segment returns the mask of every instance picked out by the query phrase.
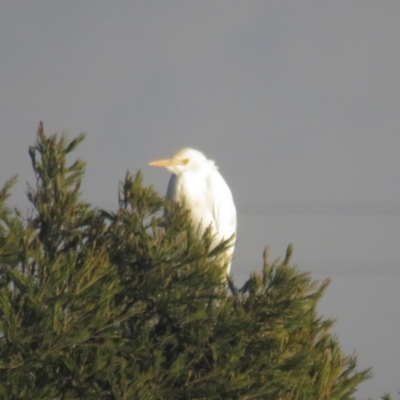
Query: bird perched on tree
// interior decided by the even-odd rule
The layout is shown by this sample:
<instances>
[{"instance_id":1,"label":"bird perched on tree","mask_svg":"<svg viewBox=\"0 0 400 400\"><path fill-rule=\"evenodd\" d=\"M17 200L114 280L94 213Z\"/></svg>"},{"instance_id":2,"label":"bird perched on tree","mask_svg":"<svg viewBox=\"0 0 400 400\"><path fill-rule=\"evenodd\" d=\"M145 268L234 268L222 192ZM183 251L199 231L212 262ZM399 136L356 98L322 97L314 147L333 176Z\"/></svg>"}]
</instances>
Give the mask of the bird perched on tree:
<instances>
[{"instance_id":1,"label":"bird perched on tree","mask_svg":"<svg viewBox=\"0 0 400 400\"><path fill-rule=\"evenodd\" d=\"M173 174L169 181L166 197L174 203L180 203L190 210L190 217L195 227L199 226L202 232L211 225L214 247L223 240L231 238L236 232L236 211L231 191L212 160L208 160L201 152L190 148L186 148L176 152L172 158L154 161L148 164L152 166L160 166L164 167ZM227 251L226 255L228 259L227 268L227 273L229 273L234 246L232 245Z\"/></svg>"}]
</instances>

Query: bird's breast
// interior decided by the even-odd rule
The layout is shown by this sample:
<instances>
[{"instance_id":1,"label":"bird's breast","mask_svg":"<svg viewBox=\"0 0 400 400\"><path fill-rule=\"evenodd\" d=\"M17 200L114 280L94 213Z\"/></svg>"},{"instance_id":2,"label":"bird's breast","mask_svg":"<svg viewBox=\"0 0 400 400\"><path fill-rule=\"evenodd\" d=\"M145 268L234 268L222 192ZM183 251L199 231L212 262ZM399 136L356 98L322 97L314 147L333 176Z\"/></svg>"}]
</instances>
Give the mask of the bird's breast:
<instances>
[{"instance_id":1,"label":"bird's breast","mask_svg":"<svg viewBox=\"0 0 400 400\"><path fill-rule=\"evenodd\" d=\"M214 224L213 213L214 206L212 198L209 193L209 188L207 188L205 177L194 174L182 174L171 178L170 183L172 187L168 190L170 200L176 203L180 203L190 210L192 222L195 226L201 224L204 228L208 227L210 223Z\"/></svg>"}]
</instances>

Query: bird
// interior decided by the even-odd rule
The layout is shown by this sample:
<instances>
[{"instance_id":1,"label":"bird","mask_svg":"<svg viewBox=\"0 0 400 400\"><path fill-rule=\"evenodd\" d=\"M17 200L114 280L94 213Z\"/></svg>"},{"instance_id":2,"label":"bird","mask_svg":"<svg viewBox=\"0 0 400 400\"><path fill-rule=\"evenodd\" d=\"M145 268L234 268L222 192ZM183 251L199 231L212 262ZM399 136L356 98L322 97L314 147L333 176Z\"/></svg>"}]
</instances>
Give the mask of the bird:
<instances>
[{"instance_id":1,"label":"bird","mask_svg":"<svg viewBox=\"0 0 400 400\"><path fill-rule=\"evenodd\" d=\"M230 271L237 225L236 210L231 190L221 175L214 161L207 159L205 155L199 151L191 148L185 148L175 153L172 158L153 161L149 163L150 166L165 167L171 174L167 189L166 198L174 204L181 204L189 210L189 215L193 225L202 233L210 227L213 238L212 249L224 240L232 238L232 244L226 251L224 256L227 276Z\"/></svg>"}]
</instances>

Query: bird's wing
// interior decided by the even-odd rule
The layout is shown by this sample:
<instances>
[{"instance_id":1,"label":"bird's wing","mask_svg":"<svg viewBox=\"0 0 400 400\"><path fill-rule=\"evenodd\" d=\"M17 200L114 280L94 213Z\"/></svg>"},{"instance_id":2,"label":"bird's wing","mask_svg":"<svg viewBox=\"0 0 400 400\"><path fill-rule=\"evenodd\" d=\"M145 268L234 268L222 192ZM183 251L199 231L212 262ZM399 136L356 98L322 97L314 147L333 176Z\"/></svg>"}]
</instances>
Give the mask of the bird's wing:
<instances>
[{"instance_id":1,"label":"bird's wing","mask_svg":"<svg viewBox=\"0 0 400 400\"><path fill-rule=\"evenodd\" d=\"M213 218L215 222L217 233L217 240L228 239L236 232L236 210L231 192L227 184L218 171L219 170L215 170L210 174L208 175L207 184L209 188L209 192L212 197L208 200L213 203Z\"/></svg>"}]
</instances>

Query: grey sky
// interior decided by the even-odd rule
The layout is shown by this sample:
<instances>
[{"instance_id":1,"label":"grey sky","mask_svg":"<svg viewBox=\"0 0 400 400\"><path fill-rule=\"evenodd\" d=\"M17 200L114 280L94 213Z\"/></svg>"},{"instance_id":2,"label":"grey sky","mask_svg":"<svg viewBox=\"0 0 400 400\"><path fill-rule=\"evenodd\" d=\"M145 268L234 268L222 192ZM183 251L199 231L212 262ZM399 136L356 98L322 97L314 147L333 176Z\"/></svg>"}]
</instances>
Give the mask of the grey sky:
<instances>
[{"instance_id":1,"label":"grey sky","mask_svg":"<svg viewBox=\"0 0 400 400\"><path fill-rule=\"evenodd\" d=\"M400 389L400 301L399 288L400 188L398 184L400 144L400 1L222 1L107 1L63 2L37 0L16 2L6 1L0 3L0 183L19 172L20 180L9 203L27 209L24 193L27 181L34 182L27 150L34 140L38 121L43 119L47 133L67 131L71 138L83 131L89 135L77 154L89 163L83 189L85 198L98 206L111 209L117 207L117 184L128 168L132 173L142 168L147 182L164 194L168 179L168 173L146 166L150 160L171 155L180 148L190 146L198 149L216 161L232 190L238 209L238 241L232 272L237 282L243 282L251 270L260 269L263 246L268 243L273 257L283 255L287 244L294 243L294 261L301 270L312 271L316 278L332 277L332 283L321 305L321 313L339 318L335 330L346 352L358 351L360 367L373 366L375 377L360 387L359 398L377 397L389 389L395 396Z\"/></svg>"}]
</instances>

